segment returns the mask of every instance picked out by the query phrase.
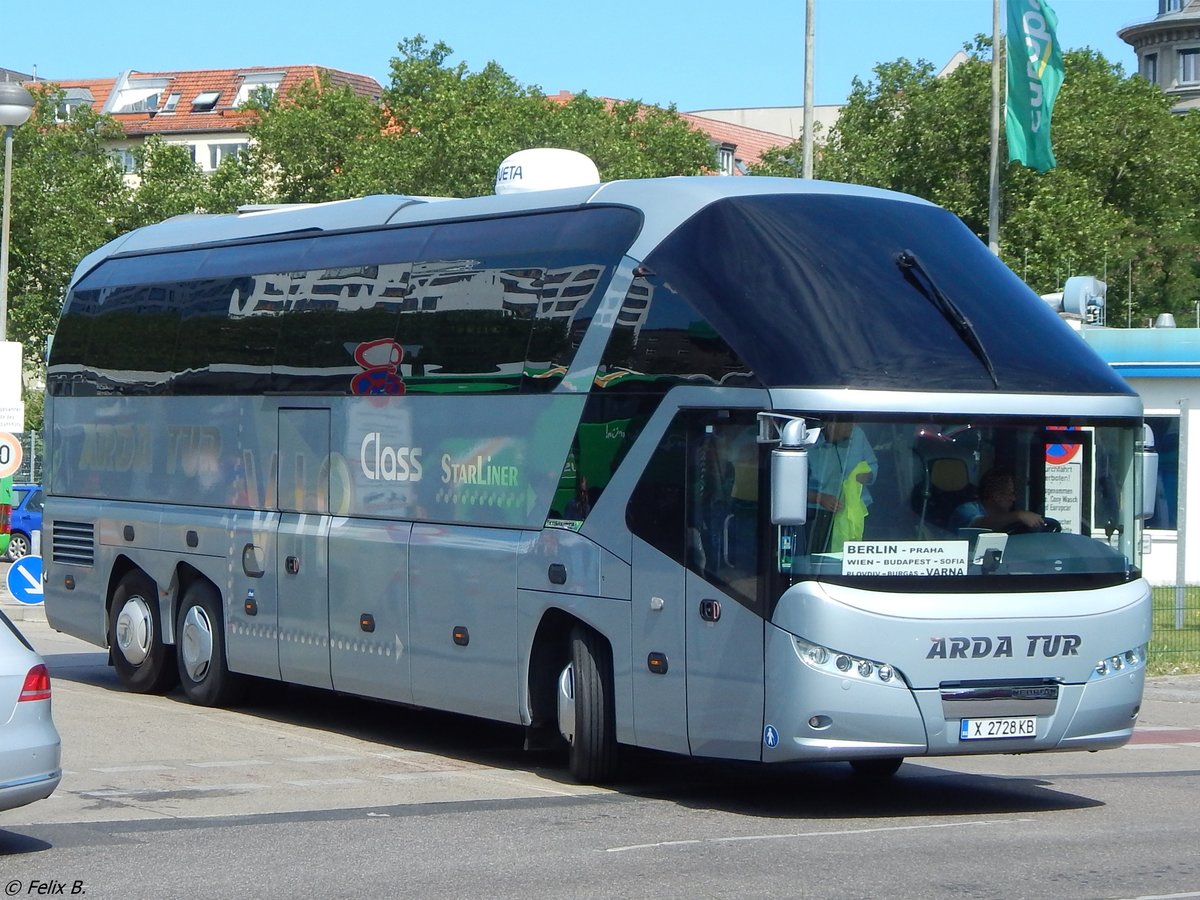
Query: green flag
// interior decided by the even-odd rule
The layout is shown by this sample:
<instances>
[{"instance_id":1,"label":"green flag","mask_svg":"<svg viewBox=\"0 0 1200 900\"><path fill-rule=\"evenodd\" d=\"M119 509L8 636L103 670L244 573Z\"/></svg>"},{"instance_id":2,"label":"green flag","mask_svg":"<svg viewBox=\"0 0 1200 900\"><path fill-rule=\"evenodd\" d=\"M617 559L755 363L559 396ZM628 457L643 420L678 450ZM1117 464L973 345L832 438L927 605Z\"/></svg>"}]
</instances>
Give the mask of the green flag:
<instances>
[{"instance_id":1,"label":"green flag","mask_svg":"<svg viewBox=\"0 0 1200 900\"><path fill-rule=\"evenodd\" d=\"M1062 54L1055 35L1057 18L1046 0L1008 0L1006 134L1009 150L1009 159L1044 172L1056 166L1051 144L1051 115L1054 102L1063 79Z\"/></svg>"}]
</instances>

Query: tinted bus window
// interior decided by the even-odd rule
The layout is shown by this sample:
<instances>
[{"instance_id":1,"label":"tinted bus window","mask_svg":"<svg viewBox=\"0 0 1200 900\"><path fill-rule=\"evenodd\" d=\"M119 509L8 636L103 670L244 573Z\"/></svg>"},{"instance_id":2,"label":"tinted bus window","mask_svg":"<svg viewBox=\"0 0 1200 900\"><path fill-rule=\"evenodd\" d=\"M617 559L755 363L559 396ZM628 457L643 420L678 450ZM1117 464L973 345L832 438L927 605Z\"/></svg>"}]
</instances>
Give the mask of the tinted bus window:
<instances>
[{"instance_id":1,"label":"tinted bus window","mask_svg":"<svg viewBox=\"0 0 1200 900\"><path fill-rule=\"evenodd\" d=\"M1081 341L1072 339L1068 328L952 214L935 206L880 198L810 195L799 202L792 196L767 196L728 198L705 207L673 233L646 258L655 295L668 285L693 306L768 385L910 390L1055 392L1061 388L1060 372L1071 371L1077 393L1129 393L1128 386ZM974 327L975 335L993 363L998 384L994 382L970 337L955 330L938 297L949 300ZM917 259L918 266L901 265L900 255ZM1012 315L996 316L995 308L1013 309ZM1045 348L1054 346L1054 359L1047 359Z\"/></svg>"},{"instance_id":2,"label":"tinted bus window","mask_svg":"<svg viewBox=\"0 0 1200 900\"><path fill-rule=\"evenodd\" d=\"M48 378L53 393L108 391L196 394L250 394L268 391L347 394L458 393L550 390L562 379L618 262L640 227L640 214L624 208L598 207L533 215L301 237L109 259L81 280L66 302L60 341L53 346ZM153 344L153 360L142 350Z\"/></svg>"},{"instance_id":3,"label":"tinted bus window","mask_svg":"<svg viewBox=\"0 0 1200 900\"><path fill-rule=\"evenodd\" d=\"M757 381L743 360L696 309L668 283L654 278L639 278L632 284L623 304L602 361L598 382L603 387L664 390L677 383L757 385Z\"/></svg>"}]
</instances>

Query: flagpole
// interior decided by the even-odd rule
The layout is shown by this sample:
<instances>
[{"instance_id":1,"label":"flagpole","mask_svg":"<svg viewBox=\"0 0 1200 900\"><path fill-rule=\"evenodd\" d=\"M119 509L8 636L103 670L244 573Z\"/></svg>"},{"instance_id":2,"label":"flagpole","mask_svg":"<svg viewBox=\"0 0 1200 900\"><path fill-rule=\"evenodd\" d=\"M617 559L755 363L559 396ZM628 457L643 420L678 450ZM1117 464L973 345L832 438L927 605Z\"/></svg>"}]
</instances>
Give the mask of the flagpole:
<instances>
[{"instance_id":1,"label":"flagpole","mask_svg":"<svg viewBox=\"0 0 1200 900\"><path fill-rule=\"evenodd\" d=\"M814 0L806 0L804 75L803 142L803 163L802 176L806 179L813 178L813 90Z\"/></svg>"},{"instance_id":2,"label":"flagpole","mask_svg":"<svg viewBox=\"0 0 1200 900\"><path fill-rule=\"evenodd\" d=\"M991 77L992 89L990 138L989 192L988 248L994 255L999 256L999 169L998 165L999 153L1000 113L1000 62L1001 52L1000 11L1000 0L993 0L993 53Z\"/></svg>"}]
</instances>

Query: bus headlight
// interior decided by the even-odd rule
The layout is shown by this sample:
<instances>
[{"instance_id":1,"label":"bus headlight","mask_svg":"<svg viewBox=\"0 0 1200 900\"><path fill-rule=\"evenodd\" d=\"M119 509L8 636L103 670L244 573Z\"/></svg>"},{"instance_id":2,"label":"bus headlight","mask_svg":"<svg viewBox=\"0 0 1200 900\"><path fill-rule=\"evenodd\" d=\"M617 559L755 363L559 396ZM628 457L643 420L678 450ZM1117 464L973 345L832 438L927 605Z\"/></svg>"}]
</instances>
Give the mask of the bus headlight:
<instances>
[{"instance_id":1,"label":"bus headlight","mask_svg":"<svg viewBox=\"0 0 1200 900\"><path fill-rule=\"evenodd\" d=\"M894 667L886 663L858 657L808 642L798 637L793 636L798 655L807 666L823 673L844 676L856 675L861 680L884 685L904 688L905 684L902 676Z\"/></svg>"},{"instance_id":2,"label":"bus headlight","mask_svg":"<svg viewBox=\"0 0 1200 900\"><path fill-rule=\"evenodd\" d=\"M1098 661L1093 672L1092 679L1101 678L1123 672L1136 670L1144 667L1147 655L1147 645L1140 645Z\"/></svg>"}]
</instances>

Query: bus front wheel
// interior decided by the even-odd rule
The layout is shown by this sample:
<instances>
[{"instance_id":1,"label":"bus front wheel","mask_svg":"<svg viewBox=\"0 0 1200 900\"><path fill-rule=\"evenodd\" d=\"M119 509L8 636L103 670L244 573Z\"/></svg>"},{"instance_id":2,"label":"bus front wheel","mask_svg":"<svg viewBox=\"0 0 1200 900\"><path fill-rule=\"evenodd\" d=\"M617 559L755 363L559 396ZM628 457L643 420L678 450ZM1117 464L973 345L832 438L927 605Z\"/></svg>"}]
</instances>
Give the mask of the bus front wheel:
<instances>
[{"instance_id":1,"label":"bus front wheel","mask_svg":"<svg viewBox=\"0 0 1200 900\"><path fill-rule=\"evenodd\" d=\"M228 669L225 652L222 611L220 597L214 586L207 582L195 582L187 588L179 608L176 629L176 654L181 685L189 700L198 705L214 707L228 705L240 698L244 681Z\"/></svg>"},{"instance_id":2,"label":"bus front wheel","mask_svg":"<svg viewBox=\"0 0 1200 900\"><path fill-rule=\"evenodd\" d=\"M570 637L570 663L560 677L560 728L569 745L569 767L573 776L581 782L599 784L613 780L617 772L618 757L615 733L615 708L613 694L613 673L611 657L599 636L592 630L577 625Z\"/></svg>"},{"instance_id":3,"label":"bus front wheel","mask_svg":"<svg viewBox=\"0 0 1200 900\"><path fill-rule=\"evenodd\" d=\"M176 673L171 650L163 641L156 584L142 571L131 571L122 578L114 591L109 620L109 636L113 666L120 680L128 689L138 693L158 693L172 687Z\"/></svg>"}]
</instances>

